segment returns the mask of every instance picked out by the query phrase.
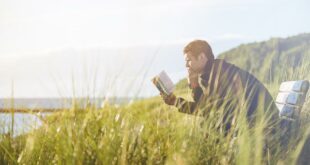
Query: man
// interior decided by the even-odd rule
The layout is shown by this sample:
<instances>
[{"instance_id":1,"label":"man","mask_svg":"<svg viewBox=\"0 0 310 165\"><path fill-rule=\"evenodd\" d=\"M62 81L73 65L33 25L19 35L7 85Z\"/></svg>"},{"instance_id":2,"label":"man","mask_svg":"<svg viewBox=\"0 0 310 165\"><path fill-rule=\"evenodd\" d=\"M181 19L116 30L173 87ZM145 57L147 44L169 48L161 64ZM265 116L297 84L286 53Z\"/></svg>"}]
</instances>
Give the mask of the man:
<instances>
[{"instance_id":1,"label":"man","mask_svg":"<svg viewBox=\"0 0 310 165\"><path fill-rule=\"evenodd\" d=\"M177 97L173 94L166 96L161 94L166 104L176 106L180 112L191 114L199 114L207 117L210 112L215 110L222 109L224 117L223 118L226 131L229 130L234 119L234 115L238 111L244 111L250 125L253 126L255 120L255 116L258 109L262 109L265 116L267 116L270 121L277 121L278 113L272 98L267 89L251 74L233 65L226 62L225 60L215 59L211 48L207 42L202 40L194 40L185 47L183 51L188 73L188 80L189 86L192 92L193 101L188 101L180 97ZM271 125L274 123L270 122L268 123Z\"/></svg>"}]
</instances>

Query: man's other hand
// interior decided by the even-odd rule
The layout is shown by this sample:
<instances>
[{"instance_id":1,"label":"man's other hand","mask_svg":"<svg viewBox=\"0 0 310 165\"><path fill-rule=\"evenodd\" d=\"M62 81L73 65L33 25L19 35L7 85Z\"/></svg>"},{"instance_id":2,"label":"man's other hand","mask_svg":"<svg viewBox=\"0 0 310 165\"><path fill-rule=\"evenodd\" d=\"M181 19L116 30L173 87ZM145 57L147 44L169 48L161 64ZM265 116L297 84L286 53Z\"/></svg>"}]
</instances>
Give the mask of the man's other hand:
<instances>
[{"instance_id":1,"label":"man's other hand","mask_svg":"<svg viewBox=\"0 0 310 165\"><path fill-rule=\"evenodd\" d=\"M166 95L162 93L160 93L160 94L164 101L167 105L175 105L176 99L176 97L173 93L169 95Z\"/></svg>"},{"instance_id":2,"label":"man's other hand","mask_svg":"<svg viewBox=\"0 0 310 165\"><path fill-rule=\"evenodd\" d=\"M189 84L191 89L193 89L199 86L198 78L199 80L199 75L195 73L190 73L187 78L188 82L188 84Z\"/></svg>"}]
</instances>

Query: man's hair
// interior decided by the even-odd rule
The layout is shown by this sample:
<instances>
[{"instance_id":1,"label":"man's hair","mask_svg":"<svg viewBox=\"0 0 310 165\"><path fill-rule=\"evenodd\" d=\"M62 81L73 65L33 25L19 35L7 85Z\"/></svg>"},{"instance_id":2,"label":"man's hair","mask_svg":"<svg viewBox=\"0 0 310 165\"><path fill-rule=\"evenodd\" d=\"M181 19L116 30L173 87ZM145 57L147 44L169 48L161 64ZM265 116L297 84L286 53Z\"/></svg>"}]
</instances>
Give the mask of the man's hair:
<instances>
[{"instance_id":1,"label":"man's hair","mask_svg":"<svg viewBox=\"0 0 310 165\"><path fill-rule=\"evenodd\" d=\"M206 41L202 40L195 40L193 41L192 41L184 47L183 53L185 54L190 52L192 55L196 57L202 52L205 54L208 59L214 60L214 56L212 50L210 46Z\"/></svg>"}]
</instances>

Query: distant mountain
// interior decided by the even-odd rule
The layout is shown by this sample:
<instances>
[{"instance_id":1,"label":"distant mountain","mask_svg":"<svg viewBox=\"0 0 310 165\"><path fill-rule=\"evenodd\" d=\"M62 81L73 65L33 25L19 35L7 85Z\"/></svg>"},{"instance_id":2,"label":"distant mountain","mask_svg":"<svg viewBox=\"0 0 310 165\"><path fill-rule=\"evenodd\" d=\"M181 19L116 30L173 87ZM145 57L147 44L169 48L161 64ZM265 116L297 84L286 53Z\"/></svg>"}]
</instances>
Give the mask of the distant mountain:
<instances>
[{"instance_id":1,"label":"distant mountain","mask_svg":"<svg viewBox=\"0 0 310 165\"><path fill-rule=\"evenodd\" d=\"M12 89L14 89L14 97L21 98L41 98L50 97L57 98L78 96L79 97L85 97L90 95L98 97L112 96L125 97L148 96L158 94L150 80L153 76L163 70L166 70L176 83L183 75L182 68L185 72L184 61L182 54L182 45L161 45L142 46L123 48L99 48L80 49L65 49L48 52L42 52L42 54L31 55L15 59L0 59L0 83L0 98L12 97Z\"/></svg>"},{"instance_id":2,"label":"distant mountain","mask_svg":"<svg viewBox=\"0 0 310 165\"><path fill-rule=\"evenodd\" d=\"M266 84L275 83L279 83L285 80L302 79L310 79L309 69L310 71L310 33L305 33L299 35L286 38L273 38L267 41L262 42L258 42L247 44L243 44L235 48L221 54L218 57L236 65L243 69L244 69L255 75L257 78Z\"/></svg>"}]
</instances>

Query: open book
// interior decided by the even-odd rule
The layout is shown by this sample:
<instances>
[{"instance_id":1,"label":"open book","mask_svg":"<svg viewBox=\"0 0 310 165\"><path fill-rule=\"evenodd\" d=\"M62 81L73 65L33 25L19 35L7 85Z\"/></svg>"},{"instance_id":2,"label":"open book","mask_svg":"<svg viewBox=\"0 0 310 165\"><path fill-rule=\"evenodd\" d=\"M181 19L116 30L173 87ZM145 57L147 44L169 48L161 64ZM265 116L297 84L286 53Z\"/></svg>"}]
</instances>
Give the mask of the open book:
<instances>
[{"instance_id":1,"label":"open book","mask_svg":"<svg viewBox=\"0 0 310 165\"><path fill-rule=\"evenodd\" d=\"M166 73L167 72L163 71L161 72L153 78L152 77L152 81L157 88L162 94L167 95L171 95L169 94L173 93L174 87L174 85L172 81Z\"/></svg>"}]
</instances>

